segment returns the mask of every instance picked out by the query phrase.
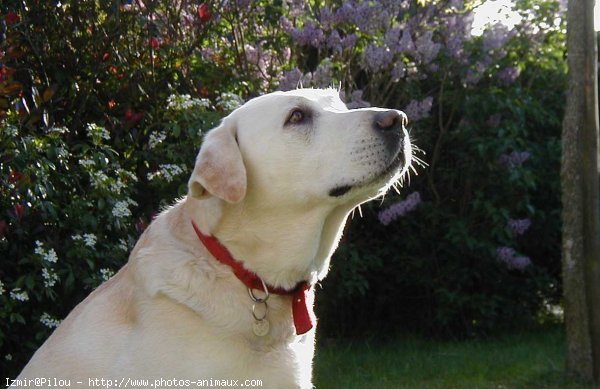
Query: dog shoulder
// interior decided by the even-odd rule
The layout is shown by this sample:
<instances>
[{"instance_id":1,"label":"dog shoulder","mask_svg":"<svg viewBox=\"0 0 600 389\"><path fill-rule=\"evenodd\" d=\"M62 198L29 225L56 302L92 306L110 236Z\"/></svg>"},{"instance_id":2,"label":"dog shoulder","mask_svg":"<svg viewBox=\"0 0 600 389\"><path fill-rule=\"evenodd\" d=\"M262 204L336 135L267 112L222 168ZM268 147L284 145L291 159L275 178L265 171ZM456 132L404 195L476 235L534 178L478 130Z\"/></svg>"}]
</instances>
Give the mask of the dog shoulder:
<instances>
[{"instance_id":1,"label":"dog shoulder","mask_svg":"<svg viewBox=\"0 0 600 389\"><path fill-rule=\"evenodd\" d=\"M19 376L23 378L40 377L48 374L67 378L73 374L91 371L95 372L110 368L113 359L118 351L117 345L124 340L136 325L137 314L134 302L134 286L130 269L127 265L114 276L99 287L71 311L61 324L38 350Z\"/></svg>"}]
</instances>

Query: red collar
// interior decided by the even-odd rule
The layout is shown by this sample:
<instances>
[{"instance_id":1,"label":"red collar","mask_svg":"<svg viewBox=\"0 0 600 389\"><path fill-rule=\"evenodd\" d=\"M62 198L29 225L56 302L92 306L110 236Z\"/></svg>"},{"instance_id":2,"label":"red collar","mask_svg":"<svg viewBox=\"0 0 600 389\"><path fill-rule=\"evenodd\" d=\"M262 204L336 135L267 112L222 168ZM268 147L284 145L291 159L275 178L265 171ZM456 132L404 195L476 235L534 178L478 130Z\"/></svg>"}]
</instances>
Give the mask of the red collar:
<instances>
[{"instance_id":1,"label":"red collar","mask_svg":"<svg viewBox=\"0 0 600 389\"><path fill-rule=\"evenodd\" d=\"M221 244L217 238L205 235L200 231L196 224L192 220L192 225L199 239L210 253L220 262L230 267L238 279L247 287L251 289L263 290L263 284L261 279L254 273L246 269L241 262L238 262L231 254L226 247ZM306 303L306 292L310 289L310 285L306 282L300 282L293 290L288 290L267 285L268 292L279 295L290 295L293 297L292 304L292 309L294 324L298 335L304 334L313 328L313 324L314 320L310 313Z\"/></svg>"}]
</instances>

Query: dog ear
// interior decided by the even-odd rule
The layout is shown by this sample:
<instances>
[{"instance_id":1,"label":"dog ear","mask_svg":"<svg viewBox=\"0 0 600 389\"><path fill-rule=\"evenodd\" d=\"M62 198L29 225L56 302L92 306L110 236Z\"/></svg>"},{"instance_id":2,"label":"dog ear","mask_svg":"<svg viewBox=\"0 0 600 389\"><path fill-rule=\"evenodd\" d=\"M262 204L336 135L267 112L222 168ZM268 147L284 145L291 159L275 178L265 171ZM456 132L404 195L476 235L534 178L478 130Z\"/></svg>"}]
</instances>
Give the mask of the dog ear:
<instances>
[{"instance_id":1,"label":"dog ear","mask_svg":"<svg viewBox=\"0 0 600 389\"><path fill-rule=\"evenodd\" d=\"M224 119L221 125L207 133L197 157L194 169L188 184L189 191L188 195L197 199L204 199L212 195L231 203L237 203L245 197L247 182L246 171L236 137L236 128Z\"/></svg>"}]
</instances>

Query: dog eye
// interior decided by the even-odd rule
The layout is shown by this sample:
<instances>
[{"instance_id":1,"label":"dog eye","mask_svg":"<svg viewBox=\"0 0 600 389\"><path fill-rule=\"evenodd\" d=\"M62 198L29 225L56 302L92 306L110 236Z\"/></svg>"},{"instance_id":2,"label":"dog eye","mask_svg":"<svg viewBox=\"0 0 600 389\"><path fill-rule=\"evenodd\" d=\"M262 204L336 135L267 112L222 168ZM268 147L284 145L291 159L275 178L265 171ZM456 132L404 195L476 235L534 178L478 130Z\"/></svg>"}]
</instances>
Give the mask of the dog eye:
<instances>
[{"instance_id":1,"label":"dog eye","mask_svg":"<svg viewBox=\"0 0 600 389\"><path fill-rule=\"evenodd\" d=\"M298 124L302 123L305 119L305 114L302 110L298 109L294 109L290 114L286 122L286 124Z\"/></svg>"}]
</instances>

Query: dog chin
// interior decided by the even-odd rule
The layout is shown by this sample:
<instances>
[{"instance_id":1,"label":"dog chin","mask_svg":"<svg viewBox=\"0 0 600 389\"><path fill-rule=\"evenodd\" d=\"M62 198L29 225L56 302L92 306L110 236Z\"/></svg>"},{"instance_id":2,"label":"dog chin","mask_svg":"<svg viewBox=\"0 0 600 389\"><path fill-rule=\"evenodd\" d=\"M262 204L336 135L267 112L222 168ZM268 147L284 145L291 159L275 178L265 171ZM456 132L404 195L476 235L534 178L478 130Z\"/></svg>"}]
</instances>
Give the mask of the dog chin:
<instances>
[{"instance_id":1,"label":"dog chin","mask_svg":"<svg viewBox=\"0 0 600 389\"><path fill-rule=\"evenodd\" d=\"M373 178L366 181L366 182L354 184L344 184L336 186L329 191L329 196L337 198L344 197L353 197L365 194L369 198L376 194L381 194L387 190L402 174L406 170L404 153L399 153L392 161L390 164Z\"/></svg>"}]
</instances>

